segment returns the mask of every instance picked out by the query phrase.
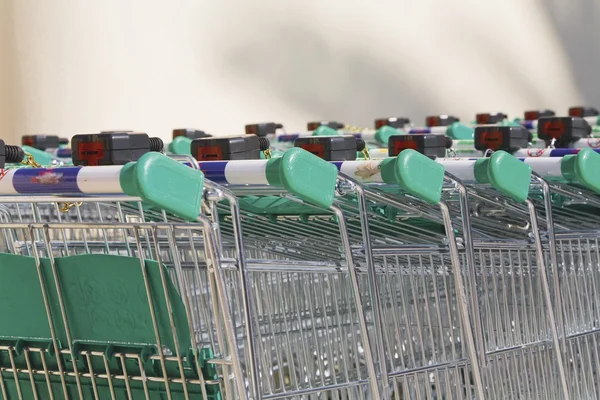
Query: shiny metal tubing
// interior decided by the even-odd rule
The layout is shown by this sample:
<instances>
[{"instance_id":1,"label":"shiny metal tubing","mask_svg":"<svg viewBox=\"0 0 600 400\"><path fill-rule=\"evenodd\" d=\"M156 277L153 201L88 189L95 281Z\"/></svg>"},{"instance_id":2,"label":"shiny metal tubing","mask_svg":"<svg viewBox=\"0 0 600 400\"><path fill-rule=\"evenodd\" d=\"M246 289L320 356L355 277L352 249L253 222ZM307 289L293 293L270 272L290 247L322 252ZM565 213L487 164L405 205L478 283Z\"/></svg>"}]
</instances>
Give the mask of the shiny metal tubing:
<instances>
[{"instance_id":1,"label":"shiny metal tubing","mask_svg":"<svg viewBox=\"0 0 600 400\"><path fill-rule=\"evenodd\" d=\"M256 338L253 324L252 299L248 292L251 282L248 276L248 269L246 260L240 212L238 199L227 189L221 188L222 195L229 201L233 231L238 260L238 268L240 287L242 294L242 305L245 315L245 331L247 339L248 365L248 379L250 383L250 396L256 398L260 398L260 388L258 376L258 365L256 357Z\"/></svg>"},{"instance_id":2,"label":"shiny metal tubing","mask_svg":"<svg viewBox=\"0 0 600 400\"><path fill-rule=\"evenodd\" d=\"M358 317L362 336L364 341L363 345L365 356L365 360L369 377L369 383L373 399L381 399L380 394L378 381L370 343L366 321L364 314L364 310L361 299L361 295L356 272L354 268L354 264L351 251L351 244L347 234L347 229L343 212L337 206L332 206L331 209L338 218L338 222L342 241L347 256L348 274L351 279L356 305L356 310Z\"/></svg>"},{"instance_id":3,"label":"shiny metal tubing","mask_svg":"<svg viewBox=\"0 0 600 400\"><path fill-rule=\"evenodd\" d=\"M382 333L382 317L380 301L380 292L375 275L373 257L369 227L365 194L364 189L355 181L348 177L338 173L338 181L342 183L349 184L353 190L357 193L362 234L363 238L364 252L371 296L375 318L375 345L377 354L379 374L381 375L382 383L384 388L389 385L388 372L387 372L384 348L384 341Z\"/></svg>"},{"instance_id":4,"label":"shiny metal tubing","mask_svg":"<svg viewBox=\"0 0 600 400\"><path fill-rule=\"evenodd\" d=\"M539 183L542 189L544 206L546 219L548 243L550 256L551 267L554 271L553 275L554 297L558 330L561 341L561 350L566 353L566 340L561 289L559 273L558 257L556 248L557 246L554 228L554 223L552 213L552 205L550 187L547 181L536 172L532 172L533 179Z\"/></svg>"},{"instance_id":5,"label":"shiny metal tubing","mask_svg":"<svg viewBox=\"0 0 600 400\"><path fill-rule=\"evenodd\" d=\"M476 394L478 399L485 399L485 393L481 373L481 369L473 336L473 330L470 323L468 303L460 265L460 261L449 208L446 202L442 200L440 203L440 208L444 222L446 233L448 237L450 253L456 288L457 305L464 328L464 335L467 342L466 344L473 371L473 377Z\"/></svg>"},{"instance_id":6,"label":"shiny metal tubing","mask_svg":"<svg viewBox=\"0 0 600 400\"><path fill-rule=\"evenodd\" d=\"M459 193L459 200L466 260L466 272L469 282L469 286L471 314L474 324L475 343L480 364L485 367L486 363L485 341L483 333L482 319L481 315L475 269L475 259L471 226L467 187L458 178L447 172L445 174L447 180L451 182L455 185Z\"/></svg>"},{"instance_id":7,"label":"shiny metal tubing","mask_svg":"<svg viewBox=\"0 0 600 400\"><path fill-rule=\"evenodd\" d=\"M559 377L561 384L563 399L568 400L570 399L565 373L561 347L559 340L557 328L552 307L552 300L546 270L542 243L539 232L535 207L532 201L528 199L526 202L530 215L532 227L532 232L535 240L538 266L539 272L542 278L542 288L545 301L547 305L549 323L552 334L552 338L555 350L555 355L557 362L557 366L559 373Z\"/></svg>"}]
</instances>

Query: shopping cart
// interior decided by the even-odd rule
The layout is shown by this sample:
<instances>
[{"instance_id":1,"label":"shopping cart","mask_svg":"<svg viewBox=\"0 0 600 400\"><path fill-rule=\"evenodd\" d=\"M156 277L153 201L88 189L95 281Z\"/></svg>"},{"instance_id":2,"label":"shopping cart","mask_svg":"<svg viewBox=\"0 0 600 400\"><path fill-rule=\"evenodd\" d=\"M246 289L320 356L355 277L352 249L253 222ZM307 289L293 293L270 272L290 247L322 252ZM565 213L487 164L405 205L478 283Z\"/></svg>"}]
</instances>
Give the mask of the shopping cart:
<instances>
[{"instance_id":1,"label":"shopping cart","mask_svg":"<svg viewBox=\"0 0 600 400\"><path fill-rule=\"evenodd\" d=\"M597 326L596 303L590 300L589 292L597 278L598 259L593 256L597 250L594 240L598 235L595 213L598 204L595 193L600 193L598 181L591 171L598 167L599 157L594 151L587 149L575 155L559 159L522 159L523 163L530 166L534 172L529 192L525 191L525 178L521 201L528 192L529 223L515 224L510 219L505 222L507 213L504 207L475 204L476 214L493 216L495 224L507 231L524 229L533 239L537 260L525 261L525 265L529 270L525 274L523 253L527 247L517 250L518 258L503 250L478 251L475 241L475 265L497 267L506 271L497 277L491 296L480 302L484 326L488 332L486 347L508 348L507 343L498 343L498 337L509 338L520 331L527 339L514 343L522 348L503 354L497 350L490 360L489 369L499 368L492 375L500 378L494 383L488 383L489 388L498 388L493 397L505 397L507 380L512 390L517 387L521 397L598 398L597 375L597 357L582 346L587 346L596 338L593 334ZM510 307L515 295L521 296L520 308L526 296L538 296L545 299L542 303L544 312L539 314L534 307L521 318ZM489 335L493 320L486 320L486 315L502 318L510 314L510 333ZM526 289L515 280L536 277L541 280L539 289L531 286ZM455 171L465 180L474 180L468 174L468 168L463 170L459 167ZM505 269L511 264L520 266L514 274ZM493 261L494 254L499 251L506 256ZM514 286L512 295L505 292L511 281ZM452 170L452 161L443 163L447 170ZM519 178L514 171L510 178L513 183ZM586 204L587 209L579 210L577 204ZM488 287L479 287L479 291L489 291L489 280ZM474 161L463 161L464 166ZM586 266L577 272L578 266ZM540 267L547 267L547 273Z\"/></svg>"},{"instance_id":2,"label":"shopping cart","mask_svg":"<svg viewBox=\"0 0 600 400\"><path fill-rule=\"evenodd\" d=\"M275 300L261 301L252 319L257 321L256 332L265 332L255 347L265 357L258 371L283 371L276 386L269 386L270 377L262 377L263 398L296 398L302 395L317 398L483 398L483 392L458 252L452 229L445 234L450 219L446 205L438 206L444 174L439 165L414 151L403 152L401 157L388 160L385 167L387 184L366 187L329 164L329 183L325 184L325 170L310 166L315 156L299 162L301 150L292 148L278 160L237 162L201 162L200 166L208 178L224 184L240 199L240 218L249 271L261 295L272 292ZM271 186L278 181L269 169L286 164L283 175L302 177L306 184L287 190L296 194L293 198L274 196L283 194ZM231 241L235 231L222 222L236 218L219 208L221 235ZM369 162L355 162L364 166L357 174L362 177L380 175L379 169L369 170ZM273 306L281 312L275 323L261 316L273 312ZM278 340L270 335L279 330L286 332Z\"/></svg>"},{"instance_id":3,"label":"shopping cart","mask_svg":"<svg viewBox=\"0 0 600 400\"><path fill-rule=\"evenodd\" d=\"M245 395L244 381L222 380L217 376L242 375L234 336L235 331L211 222L200 214L204 180L201 173L154 152L123 167L97 167L44 169L26 168L6 171L0 183L2 211L0 268L2 291L0 313L5 323L0 329L0 391L4 399L121 398L236 398Z\"/></svg>"},{"instance_id":4,"label":"shopping cart","mask_svg":"<svg viewBox=\"0 0 600 400\"><path fill-rule=\"evenodd\" d=\"M505 153L497 153L488 160L439 160L452 177L444 193L455 222L461 247L461 260L469 288L474 335L479 352L486 395L490 398L569 398L589 398L595 392L595 368L585 370L587 375L581 373L582 368L595 365L594 353L582 355L581 349L571 350L565 358L565 330L569 331L568 326L595 326L595 305L589 298L597 269L591 268L587 278L588 289L582 293L569 289L569 313L582 309L581 302L589 305L586 312L576 312L581 317L577 322L563 321L563 308L567 306L559 293L573 287L574 283L561 284L555 271L561 267L551 249L557 249L553 236L553 215L562 215L561 220L570 220L569 227L579 227L586 214L574 219L579 212L562 208L570 202L560 203L560 210L554 204L556 196L548 190L566 190L577 203L594 204L594 195L590 193L582 197L581 189L567 185L562 172L571 177L567 178L598 192L598 182L592 176L598 156L588 149L572 159L538 160L526 159L524 164ZM362 179L367 164L363 162L345 162L338 165L341 171ZM376 172L364 181L381 182L381 161L370 161L369 170ZM595 237L594 218L585 232L569 233L580 240L582 234ZM593 257L597 250L591 244L585 264L589 266L598 264ZM574 244L565 248L564 252L570 252L582 246ZM584 344L589 347L595 338L587 337ZM563 187L557 187L556 178L563 179ZM533 179L527 165L535 166ZM550 186L544 177L552 181Z\"/></svg>"},{"instance_id":5,"label":"shopping cart","mask_svg":"<svg viewBox=\"0 0 600 400\"><path fill-rule=\"evenodd\" d=\"M533 198L541 209L545 209L545 233L547 237L547 248L543 253L553 267L550 271L555 287L554 294L558 321L563 321L562 344L566 357L567 380L572 398L598 398L600 394L597 371L600 364L594 345L598 338L598 307L593 294L597 288L599 259L598 255L598 208L600 204L597 196L600 192L600 183L594 171L600 166L600 155L591 149L584 149L575 154L566 156L561 159L530 159L524 160L548 177L546 184L541 187L537 196Z\"/></svg>"},{"instance_id":6,"label":"shopping cart","mask_svg":"<svg viewBox=\"0 0 600 400\"><path fill-rule=\"evenodd\" d=\"M245 299L257 292L245 290L245 264L241 233L232 234L231 243L221 238L216 205L228 203L234 232L239 228L240 218L236 216L235 199L224 190L207 183L205 210L215 221L199 218L198 176L189 177L187 184L192 188L181 191L171 183L174 174L185 174L189 168L155 153L141 160L133 167L26 169L9 171L5 177L4 194L30 194L35 192L37 196L5 197L6 208L2 228L4 251L12 257L33 256L43 273L50 267L50 281L41 284L56 289L47 300L60 299L60 310L47 309L50 327L61 326L60 332L45 334L54 346L47 349L30 346L28 341L9 342L4 349L11 360L22 354L17 347L41 354L61 354L68 359L44 369L46 387L34 380L42 368L36 365L26 369L13 365L2 370L13 376L3 375L4 396L41 398L82 396L86 398L189 397L198 392L207 397L243 398L256 390L252 382L260 372L252 368L265 355L251 349L254 342L252 327L255 321L264 328L266 320L282 317L275 307L266 307L275 297L260 293L257 321L246 319ZM154 328L160 332L154 340L146 335L146 345L140 346L140 337L132 338L122 334L122 325L137 332L143 327L127 325L124 315L140 313L113 308L108 313L101 298L110 292L112 301L122 306L127 293L144 293L128 286L137 282L134 276L115 280L115 273L134 268L126 263L146 264L157 261L152 271L164 263L183 300L176 301L169 279L159 274L165 294L166 312L157 316ZM261 370L269 388L277 385L285 367L283 362ZM347 348L341 348L340 355L347 379L359 379L361 384L376 382L348 367ZM356 321L340 321L343 325L340 342L347 343L345 335L352 337L355 344L359 341L353 327L361 324L359 316ZM355 345L354 358L373 372L367 344L359 351ZM173 329L188 328L194 344L180 332L173 333L171 341L163 336L165 317ZM62 270L70 266L76 277L85 272L84 283L63 282ZM314 314L299 315L306 320L322 320L316 312L326 310L326 305L315 300ZM277 342L289 327L278 320L270 337ZM164 212L161 208L204 223L191 226ZM106 195L123 191L136 194L145 193L144 203L132 198ZM301 333L318 331L331 339L335 335L326 329L300 325ZM300 291L296 284L324 277L311 272L300 280L293 280L288 284ZM51 198L45 196L71 192L82 193L93 197ZM312 358L317 349L300 347L294 355ZM26 326L7 333L6 337L31 336ZM347 294L349 281L330 282L340 293ZM143 175L144 182L127 183L133 168L136 174ZM93 327L99 323L110 328L94 336ZM363 308L347 304L353 315L360 315ZM229 275L217 280L208 272L215 271ZM222 365L221 380L217 380L215 364ZM325 345L330 352L339 345L333 340ZM275 280L265 288L283 290ZM99 302L102 307L100 311L86 310ZM155 375L147 371L146 359L150 360ZM166 182L171 196L164 196L162 187ZM296 333L297 340L304 344L310 340ZM156 284L157 271L145 286ZM335 181L336 169L323 162L330 170ZM83 320L73 309L85 310ZM322 343L323 336L313 338L313 344ZM325 361L317 357L312 362L322 366ZM188 349L202 349L197 356L193 351L183 354ZM69 362L68 353L81 362ZM28 374L30 386L19 374ZM160 183L148 187L149 178ZM326 381L317 374L310 379ZM181 198L192 198L189 202L175 201ZM254 274L262 279L271 279L263 274ZM195 377L190 369L203 372ZM5 311L14 318L15 309ZM116 271L105 268L106 264L113 265ZM123 343L134 344L125 351ZM85 331L86 321L93 331ZM12 282L14 277L9 276L4 282ZM148 382L160 382L150 387ZM117 322L110 321L113 313ZM164 349L153 353L152 348Z\"/></svg>"}]
</instances>

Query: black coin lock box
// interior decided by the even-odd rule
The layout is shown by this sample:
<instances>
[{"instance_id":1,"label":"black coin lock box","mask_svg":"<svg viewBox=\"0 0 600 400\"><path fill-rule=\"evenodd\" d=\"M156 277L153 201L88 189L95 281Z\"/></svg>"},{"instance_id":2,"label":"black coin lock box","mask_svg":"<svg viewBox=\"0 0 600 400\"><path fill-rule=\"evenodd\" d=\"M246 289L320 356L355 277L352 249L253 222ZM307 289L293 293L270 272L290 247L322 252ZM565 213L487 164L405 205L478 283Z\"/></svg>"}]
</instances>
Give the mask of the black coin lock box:
<instances>
[{"instance_id":1,"label":"black coin lock box","mask_svg":"<svg viewBox=\"0 0 600 400\"><path fill-rule=\"evenodd\" d=\"M245 126L245 133L251 135L256 135L262 137L269 135L272 135L276 133L277 129L282 129L284 125L277 123L270 122L266 123L250 124Z\"/></svg>"},{"instance_id":2,"label":"black coin lock box","mask_svg":"<svg viewBox=\"0 0 600 400\"><path fill-rule=\"evenodd\" d=\"M260 159L261 149L261 142L259 137L254 135L246 135L248 136L228 137L223 137L203 138L192 141L191 148L191 154L199 161L234 160L243 160Z\"/></svg>"},{"instance_id":3,"label":"black coin lock box","mask_svg":"<svg viewBox=\"0 0 600 400\"><path fill-rule=\"evenodd\" d=\"M575 107L570 107L569 110L568 115L572 117L592 117L597 116L600 114L597 109L593 107L577 106Z\"/></svg>"},{"instance_id":4,"label":"black coin lock box","mask_svg":"<svg viewBox=\"0 0 600 400\"><path fill-rule=\"evenodd\" d=\"M319 126L326 126L335 130L343 129L345 125L343 123L335 121L314 121L312 122L307 123L307 129L308 131L312 131L316 130Z\"/></svg>"},{"instance_id":5,"label":"black coin lock box","mask_svg":"<svg viewBox=\"0 0 600 400\"><path fill-rule=\"evenodd\" d=\"M502 150L512 153L520 149L528 147L531 138L531 134L526 128L519 126L481 126L475 128L474 135L475 148L480 151L493 150L493 151Z\"/></svg>"},{"instance_id":6,"label":"black coin lock box","mask_svg":"<svg viewBox=\"0 0 600 400\"><path fill-rule=\"evenodd\" d=\"M479 125L492 124L496 124L503 121L503 120L507 118L507 114L500 112L494 112L490 113L482 113L476 114L476 123Z\"/></svg>"},{"instance_id":7,"label":"black coin lock box","mask_svg":"<svg viewBox=\"0 0 600 400\"><path fill-rule=\"evenodd\" d=\"M104 132L97 134L83 134L75 135L71 141L73 165L86 166L113 165L123 165L129 162L138 160L142 155L151 151L155 151L159 152L163 150L163 143L161 139L157 138L150 138L146 133L138 133L130 134L126 132Z\"/></svg>"},{"instance_id":8,"label":"black coin lock box","mask_svg":"<svg viewBox=\"0 0 600 400\"><path fill-rule=\"evenodd\" d=\"M184 128L180 129L174 129L172 132L172 139L175 139L177 137L182 137L182 136L192 140L200 138L209 137L211 137L211 135L205 133L204 131L200 130L193 129L187 128Z\"/></svg>"},{"instance_id":9,"label":"black coin lock box","mask_svg":"<svg viewBox=\"0 0 600 400\"><path fill-rule=\"evenodd\" d=\"M409 135L394 135L389 138L388 147L388 154L390 157L394 157L401 153L403 150L412 149L431 158L445 157L447 148L451 147L451 139L443 135L427 134L411 134Z\"/></svg>"},{"instance_id":10,"label":"black coin lock box","mask_svg":"<svg viewBox=\"0 0 600 400\"><path fill-rule=\"evenodd\" d=\"M460 122L460 119L456 117L449 115L433 115L431 116L427 116L426 119L426 126L429 127L448 126L456 122Z\"/></svg>"},{"instance_id":11,"label":"black coin lock box","mask_svg":"<svg viewBox=\"0 0 600 400\"><path fill-rule=\"evenodd\" d=\"M356 160L357 155L357 151L363 151L365 142L350 135L343 135L341 136L329 136L301 137L296 139L293 145L314 154L323 159L329 161L345 161Z\"/></svg>"},{"instance_id":12,"label":"black coin lock box","mask_svg":"<svg viewBox=\"0 0 600 400\"><path fill-rule=\"evenodd\" d=\"M591 127L583 118L575 117L547 117L538 120L538 137L550 145L554 140L553 147L561 148L570 147L570 144L582 138L588 137L591 132Z\"/></svg>"},{"instance_id":13,"label":"black coin lock box","mask_svg":"<svg viewBox=\"0 0 600 400\"><path fill-rule=\"evenodd\" d=\"M547 117L551 117L555 116L555 112L551 110L545 109L540 109L536 110L529 110L524 112L524 120L530 121L533 120L537 120L540 118Z\"/></svg>"},{"instance_id":14,"label":"black coin lock box","mask_svg":"<svg viewBox=\"0 0 600 400\"><path fill-rule=\"evenodd\" d=\"M51 135L28 135L22 137L22 145L27 146L41 150L52 149L59 148L62 143L64 143L64 140L60 141L62 140L57 136Z\"/></svg>"},{"instance_id":15,"label":"black coin lock box","mask_svg":"<svg viewBox=\"0 0 600 400\"><path fill-rule=\"evenodd\" d=\"M406 125L410 124L410 119L403 117L390 117L388 118L379 118L375 120L375 129L378 129L384 126L389 126L398 129L403 129Z\"/></svg>"}]
</instances>

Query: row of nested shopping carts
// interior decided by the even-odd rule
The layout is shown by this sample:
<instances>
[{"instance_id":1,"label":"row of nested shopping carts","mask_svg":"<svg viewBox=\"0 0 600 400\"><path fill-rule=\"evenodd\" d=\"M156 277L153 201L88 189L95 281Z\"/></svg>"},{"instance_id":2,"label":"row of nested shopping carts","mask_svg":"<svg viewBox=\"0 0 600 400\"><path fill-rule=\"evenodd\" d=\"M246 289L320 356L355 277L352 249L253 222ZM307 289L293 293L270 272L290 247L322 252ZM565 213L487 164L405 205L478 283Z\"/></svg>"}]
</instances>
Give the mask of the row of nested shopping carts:
<instances>
[{"instance_id":1,"label":"row of nested shopping carts","mask_svg":"<svg viewBox=\"0 0 600 400\"><path fill-rule=\"evenodd\" d=\"M27 157L28 167L2 169L0 185L0 389L3 399L247 399L586 399L599 398L600 238L600 154L590 147L562 157L518 158L503 150L489 151L484 158L431 158L408 146L393 157L331 162L316 156L315 141L310 149L292 148L270 159L204 161L147 150L125 165L40 167ZM88 159L120 158L97 134L73 143L73 152ZM15 147L5 146L5 159L14 158ZM225 154L211 142L210 154Z\"/></svg>"}]
</instances>

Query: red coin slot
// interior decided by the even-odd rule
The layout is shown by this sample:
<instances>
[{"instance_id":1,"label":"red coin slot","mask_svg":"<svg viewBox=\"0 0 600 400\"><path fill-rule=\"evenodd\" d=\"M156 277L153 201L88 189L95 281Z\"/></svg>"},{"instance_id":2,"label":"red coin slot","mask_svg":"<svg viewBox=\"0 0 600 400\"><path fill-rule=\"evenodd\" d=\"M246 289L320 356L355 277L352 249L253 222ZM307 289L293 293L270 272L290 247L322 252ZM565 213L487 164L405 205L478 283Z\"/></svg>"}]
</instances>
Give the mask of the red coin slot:
<instances>
[{"instance_id":1,"label":"red coin slot","mask_svg":"<svg viewBox=\"0 0 600 400\"><path fill-rule=\"evenodd\" d=\"M313 131L317 129L322 124L319 122L309 122L307 125L307 130L309 131Z\"/></svg>"},{"instance_id":2,"label":"red coin slot","mask_svg":"<svg viewBox=\"0 0 600 400\"><path fill-rule=\"evenodd\" d=\"M197 161L207 161L222 160L223 156L221 147L217 146L208 146L204 147L199 147L197 151Z\"/></svg>"},{"instance_id":3,"label":"red coin slot","mask_svg":"<svg viewBox=\"0 0 600 400\"><path fill-rule=\"evenodd\" d=\"M300 147L305 150L321 158L324 158L325 154L325 146L321 144L315 143L316 144L312 144L306 143L308 144L302 144Z\"/></svg>"},{"instance_id":4,"label":"red coin slot","mask_svg":"<svg viewBox=\"0 0 600 400\"><path fill-rule=\"evenodd\" d=\"M79 159L86 161L88 166L98 166L100 160L104 159L104 143L98 141L96 142L83 142L78 145L78 151Z\"/></svg>"},{"instance_id":5,"label":"red coin slot","mask_svg":"<svg viewBox=\"0 0 600 400\"><path fill-rule=\"evenodd\" d=\"M480 139L481 144L484 144L488 149L495 150L499 149L503 145L504 141L504 136L502 132L496 131L486 131L481 134Z\"/></svg>"},{"instance_id":6,"label":"red coin slot","mask_svg":"<svg viewBox=\"0 0 600 400\"><path fill-rule=\"evenodd\" d=\"M375 121L375 129L378 129L382 127L387 125L388 121L387 119L379 119Z\"/></svg>"},{"instance_id":7,"label":"red coin slot","mask_svg":"<svg viewBox=\"0 0 600 400\"><path fill-rule=\"evenodd\" d=\"M245 128L245 133L250 135L254 135L258 134L258 132L257 125L246 125Z\"/></svg>"},{"instance_id":8,"label":"red coin slot","mask_svg":"<svg viewBox=\"0 0 600 400\"><path fill-rule=\"evenodd\" d=\"M439 117L435 116L431 116L426 118L426 126L429 127L434 127L439 126L440 122L440 121Z\"/></svg>"},{"instance_id":9,"label":"red coin slot","mask_svg":"<svg viewBox=\"0 0 600 400\"><path fill-rule=\"evenodd\" d=\"M490 115L486 113L482 114L477 114L476 116L476 120L477 124L487 124L489 120Z\"/></svg>"},{"instance_id":10,"label":"red coin slot","mask_svg":"<svg viewBox=\"0 0 600 400\"><path fill-rule=\"evenodd\" d=\"M24 136L22 139L22 145L33 147L34 147L35 142L33 137L29 136Z\"/></svg>"},{"instance_id":11,"label":"red coin slot","mask_svg":"<svg viewBox=\"0 0 600 400\"><path fill-rule=\"evenodd\" d=\"M408 149L418 150L418 145L416 141L414 140L396 140L394 143L393 151L394 149L394 155L398 155L402 151Z\"/></svg>"},{"instance_id":12,"label":"red coin slot","mask_svg":"<svg viewBox=\"0 0 600 400\"><path fill-rule=\"evenodd\" d=\"M172 135L172 139L175 139L176 137L185 136L185 130L173 130Z\"/></svg>"},{"instance_id":13,"label":"red coin slot","mask_svg":"<svg viewBox=\"0 0 600 400\"><path fill-rule=\"evenodd\" d=\"M543 126L543 133L549 136L554 139L558 139L565 134L566 130L565 124L562 120L558 119L557 120L553 120L545 122Z\"/></svg>"},{"instance_id":14,"label":"red coin slot","mask_svg":"<svg viewBox=\"0 0 600 400\"><path fill-rule=\"evenodd\" d=\"M531 120L535 120L539 119L539 112L537 111L526 111L524 114L524 119L529 121Z\"/></svg>"}]
</instances>

